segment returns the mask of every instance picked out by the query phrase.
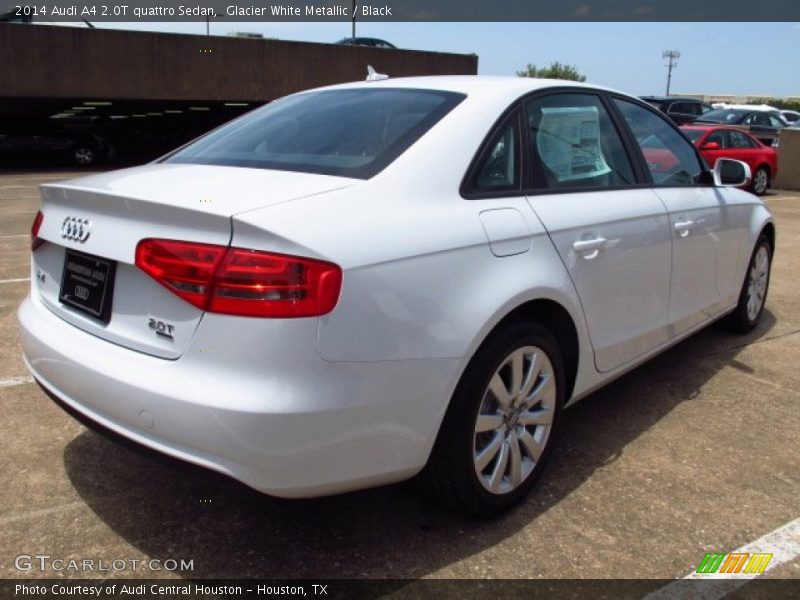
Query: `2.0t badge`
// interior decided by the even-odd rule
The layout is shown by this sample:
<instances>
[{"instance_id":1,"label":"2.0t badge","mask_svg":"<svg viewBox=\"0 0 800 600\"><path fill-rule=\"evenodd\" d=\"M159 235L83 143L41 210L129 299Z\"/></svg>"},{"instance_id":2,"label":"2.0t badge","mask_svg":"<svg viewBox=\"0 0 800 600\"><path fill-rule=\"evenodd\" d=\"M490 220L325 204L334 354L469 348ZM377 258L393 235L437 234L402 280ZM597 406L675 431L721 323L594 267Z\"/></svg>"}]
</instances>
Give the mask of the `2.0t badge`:
<instances>
[{"instance_id":1,"label":"2.0t badge","mask_svg":"<svg viewBox=\"0 0 800 600\"><path fill-rule=\"evenodd\" d=\"M149 326L158 336L172 340L173 339L174 325L158 319L151 317L149 319Z\"/></svg>"}]
</instances>

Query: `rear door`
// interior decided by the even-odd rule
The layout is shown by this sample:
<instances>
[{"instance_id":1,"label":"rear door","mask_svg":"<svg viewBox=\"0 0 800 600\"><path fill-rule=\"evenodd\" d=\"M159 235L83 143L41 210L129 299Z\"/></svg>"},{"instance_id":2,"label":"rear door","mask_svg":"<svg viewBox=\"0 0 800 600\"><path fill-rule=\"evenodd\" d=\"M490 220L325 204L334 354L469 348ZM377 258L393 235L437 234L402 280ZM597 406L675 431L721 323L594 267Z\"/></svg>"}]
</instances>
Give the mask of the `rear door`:
<instances>
[{"instance_id":1,"label":"rear door","mask_svg":"<svg viewBox=\"0 0 800 600\"><path fill-rule=\"evenodd\" d=\"M529 165L529 202L547 230L578 292L587 322L598 371L610 371L648 352L667 340L667 312L671 257L669 221L664 205L648 186L637 183L641 176L627 152L618 128L598 94L565 91L532 98L525 103Z\"/></svg>"}]
</instances>

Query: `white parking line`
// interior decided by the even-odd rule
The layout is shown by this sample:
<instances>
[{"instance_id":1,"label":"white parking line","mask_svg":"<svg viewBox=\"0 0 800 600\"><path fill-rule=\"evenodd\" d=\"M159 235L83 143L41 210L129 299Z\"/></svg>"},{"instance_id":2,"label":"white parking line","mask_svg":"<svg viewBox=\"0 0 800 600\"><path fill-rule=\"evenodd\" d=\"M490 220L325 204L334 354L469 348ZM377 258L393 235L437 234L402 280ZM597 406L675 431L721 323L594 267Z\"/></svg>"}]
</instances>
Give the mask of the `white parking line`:
<instances>
[{"instance_id":1,"label":"white parking line","mask_svg":"<svg viewBox=\"0 0 800 600\"><path fill-rule=\"evenodd\" d=\"M694 572L644 597L644 600L671 600L675 598L691 598L695 600L717 600L723 598L752 579L761 576L757 573L703 574ZM800 557L800 517L750 543L743 546L731 553L769 553L773 555L765 570L765 572ZM713 586L702 588L697 585L697 580L716 580Z\"/></svg>"},{"instance_id":2,"label":"white parking line","mask_svg":"<svg viewBox=\"0 0 800 600\"><path fill-rule=\"evenodd\" d=\"M7 238L29 238L31 234L10 234L6 235L0 235L0 239Z\"/></svg>"},{"instance_id":3,"label":"white parking line","mask_svg":"<svg viewBox=\"0 0 800 600\"><path fill-rule=\"evenodd\" d=\"M30 280L29 276L24 278L18 278L6 279L0 280L0 284L9 283L15 283L31 281Z\"/></svg>"},{"instance_id":4,"label":"white parking line","mask_svg":"<svg viewBox=\"0 0 800 600\"><path fill-rule=\"evenodd\" d=\"M0 388L12 387L32 383L34 382L33 378L29 376L22 376L18 377L13 377L5 379L0 379Z\"/></svg>"}]
</instances>

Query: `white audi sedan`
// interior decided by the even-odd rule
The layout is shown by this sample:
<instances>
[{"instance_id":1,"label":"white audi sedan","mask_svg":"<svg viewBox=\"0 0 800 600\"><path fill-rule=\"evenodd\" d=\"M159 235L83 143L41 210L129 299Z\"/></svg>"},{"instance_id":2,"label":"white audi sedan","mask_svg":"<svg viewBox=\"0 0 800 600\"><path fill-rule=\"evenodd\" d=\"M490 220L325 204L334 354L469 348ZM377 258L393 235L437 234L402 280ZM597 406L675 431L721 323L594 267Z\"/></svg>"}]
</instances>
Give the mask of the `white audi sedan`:
<instances>
[{"instance_id":1,"label":"white audi sedan","mask_svg":"<svg viewBox=\"0 0 800 600\"><path fill-rule=\"evenodd\" d=\"M721 159L712 172L681 132L658 111L633 97L599 87L549 80L457 76L385 80L329 87L288 96L240 118L149 165L42 186L42 206L32 228L32 290L19 309L25 359L35 379L57 403L83 420L146 448L223 473L265 493L283 497L319 496L398 481L421 473L447 505L476 514L494 514L513 505L531 489L543 469L564 407L723 316L735 330L748 331L756 325L764 307L776 237L771 214L758 198L736 188L751 176L745 164Z\"/></svg>"}]
</instances>

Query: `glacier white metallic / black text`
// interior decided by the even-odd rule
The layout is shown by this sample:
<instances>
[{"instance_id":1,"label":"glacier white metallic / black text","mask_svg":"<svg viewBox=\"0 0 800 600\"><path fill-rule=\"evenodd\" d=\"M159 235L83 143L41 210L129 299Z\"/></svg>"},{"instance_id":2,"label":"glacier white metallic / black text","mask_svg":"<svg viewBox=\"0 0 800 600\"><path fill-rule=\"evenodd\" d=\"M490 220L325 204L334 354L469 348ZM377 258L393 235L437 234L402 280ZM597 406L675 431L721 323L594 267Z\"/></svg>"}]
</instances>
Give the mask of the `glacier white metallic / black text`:
<instances>
[{"instance_id":1,"label":"glacier white metallic / black text","mask_svg":"<svg viewBox=\"0 0 800 600\"><path fill-rule=\"evenodd\" d=\"M721 316L740 332L754 328L764 307L776 237L772 217L759 198L735 188L751 176L745 164L722 159L711 172L688 140L659 112L631 96L587 85L523 78L433 77L386 80L329 87L286 97L231 122L153 164L42 186L42 207L32 229L32 289L19 311L25 359L35 379L62 406L89 421L150 449L227 474L263 492L284 497L318 496L398 481L421 473L447 505L487 515L508 508L530 490L547 460L563 408Z\"/></svg>"}]
</instances>

